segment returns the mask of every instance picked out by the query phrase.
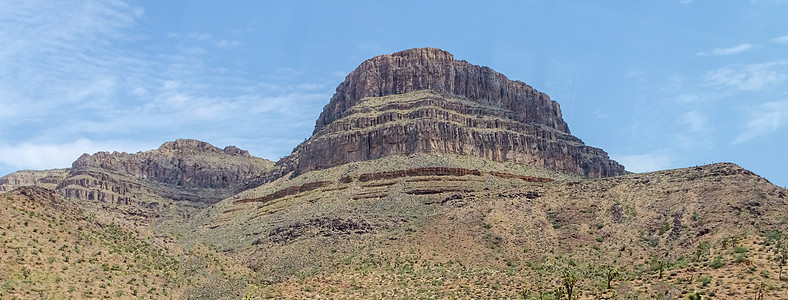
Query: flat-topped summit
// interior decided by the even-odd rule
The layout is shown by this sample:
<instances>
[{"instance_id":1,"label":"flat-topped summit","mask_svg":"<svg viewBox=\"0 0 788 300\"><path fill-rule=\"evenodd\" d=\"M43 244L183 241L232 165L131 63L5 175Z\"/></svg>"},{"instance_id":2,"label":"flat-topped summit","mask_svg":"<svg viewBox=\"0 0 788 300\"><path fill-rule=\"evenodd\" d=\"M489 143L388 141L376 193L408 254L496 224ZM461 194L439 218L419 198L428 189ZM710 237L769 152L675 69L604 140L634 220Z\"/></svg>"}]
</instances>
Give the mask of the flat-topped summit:
<instances>
[{"instance_id":1,"label":"flat-topped summit","mask_svg":"<svg viewBox=\"0 0 788 300\"><path fill-rule=\"evenodd\" d=\"M560 106L547 95L520 81L514 81L489 68L454 59L453 55L443 50L432 48L418 48L375 57L365 61L345 78L317 120L313 136L297 147L292 154L278 162L279 169L273 177L293 172L300 174L356 161L370 160L392 155L433 154L454 154L476 156L499 162L511 162L591 177L603 177L625 174L624 167L609 158L603 150L587 146L579 139L571 135L568 127L562 118Z\"/></svg>"},{"instance_id":2,"label":"flat-topped summit","mask_svg":"<svg viewBox=\"0 0 788 300\"><path fill-rule=\"evenodd\" d=\"M568 125L563 121L558 103L550 100L549 96L539 92L523 82L509 80L506 76L487 67L474 65L462 60L455 60L453 55L446 51L434 48L415 48L388 55L380 55L363 62L357 69L351 72L339 86L317 121L314 133L343 116L344 112L364 98L401 94L414 91L430 90L440 94L449 95L499 107L517 113L516 119L523 122L540 124L569 134Z\"/></svg>"}]
</instances>

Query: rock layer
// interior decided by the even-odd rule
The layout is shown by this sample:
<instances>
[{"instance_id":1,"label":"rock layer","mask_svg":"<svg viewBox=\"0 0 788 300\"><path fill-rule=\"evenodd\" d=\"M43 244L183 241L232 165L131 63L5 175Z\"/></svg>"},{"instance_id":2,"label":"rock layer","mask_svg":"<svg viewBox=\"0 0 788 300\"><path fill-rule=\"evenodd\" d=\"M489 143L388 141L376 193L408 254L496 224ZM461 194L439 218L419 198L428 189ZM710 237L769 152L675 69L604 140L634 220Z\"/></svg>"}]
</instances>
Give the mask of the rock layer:
<instances>
[{"instance_id":1,"label":"rock layer","mask_svg":"<svg viewBox=\"0 0 788 300\"><path fill-rule=\"evenodd\" d=\"M54 189L67 175L70 169L51 169L53 170L33 171L29 170L19 171L0 177L0 192L10 191L17 187L26 186L38 186L50 189Z\"/></svg>"},{"instance_id":2,"label":"rock layer","mask_svg":"<svg viewBox=\"0 0 788 300\"><path fill-rule=\"evenodd\" d=\"M487 67L473 65L465 61L455 60L452 54L443 50L432 48L417 48L386 55L377 56L364 62L355 70L348 75L324 109L316 123L314 133L318 133L325 126L345 116L344 113L364 98L399 94L422 90L431 90L443 94L447 94L487 104L517 113L514 119L521 122L542 124L565 133L569 133L568 127L562 118L559 105L545 94L537 91L523 82L510 80L505 76Z\"/></svg>"},{"instance_id":3,"label":"rock layer","mask_svg":"<svg viewBox=\"0 0 788 300\"><path fill-rule=\"evenodd\" d=\"M277 163L278 168L269 179L292 172L296 175L351 162L369 160L391 155L409 155L419 153L473 155L501 162L512 162L546 168L562 172L596 178L625 174L623 166L610 159L603 150L588 146L571 134L561 115L560 106L546 95L519 81L513 81L489 68L454 59L449 52L433 48L418 48L376 57L364 62L346 77L318 119L312 137L297 147L292 154Z\"/></svg>"},{"instance_id":4,"label":"rock layer","mask_svg":"<svg viewBox=\"0 0 788 300\"><path fill-rule=\"evenodd\" d=\"M221 149L201 141L181 139L165 143L156 150L134 154L101 152L91 155L85 154L74 162L67 178L58 185L58 190L67 197L122 204L126 204L153 195L169 199L205 203L212 203L259 184L260 176L269 170L273 163L267 160L250 156L248 152L232 146Z\"/></svg>"}]
</instances>

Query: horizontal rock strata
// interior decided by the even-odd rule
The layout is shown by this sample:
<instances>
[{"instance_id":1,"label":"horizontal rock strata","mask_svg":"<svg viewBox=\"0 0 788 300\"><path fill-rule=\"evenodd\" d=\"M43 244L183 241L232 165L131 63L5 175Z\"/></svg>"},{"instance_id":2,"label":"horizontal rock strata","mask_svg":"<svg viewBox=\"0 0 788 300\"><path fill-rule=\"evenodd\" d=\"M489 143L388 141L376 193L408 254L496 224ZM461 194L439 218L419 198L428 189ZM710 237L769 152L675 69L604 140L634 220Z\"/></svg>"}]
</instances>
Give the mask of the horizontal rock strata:
<instances>
[{"instance_id":1,"label":"horizontal rock strata","mask_svg":"<svg viewBox=\"0 0 788 300\"><path fill-rule=\"evenodd\" d=\"M101 152L91 155L85 154L74 162L67 178L59 184L58 189L68 197L114 203L129 203L137 199L154 196L177 200L205 203L213 203L246 189L259 185L260 177L270 169L272 162L251 156L245 151L233 146L220 149L207 143L195 140L177 140L164 144L156 150L134 154Z\"/></svg>"},{"instance_id":2,"label":"horizontal rock strata","mask_svg":"<svg viewBox=\"0 0 788 300\"><path fill-rule=\"evenodd\" d=\"M297 147L291 155L279 161L269 180L293 171L297 175L351 162L370 160L392 155L431 154L454 154L476 156L500 162L512 162L590 177L603 177L624 174L624 167L610 159L603 150L587 146L579 139L571 135L567 124L563 121L558 103L524 83L510 80L503 75L490 69L455 60L452 55L439 49L425 48L408 50L390 55L379 56L364 62L346 78L319 117L312 137Z\"/></svg>"},{"instance_id":3,"label":"horizontal rock strata","mask_svg":"<svg viewBox=\"0 0 788 300\"><path fill-rule=\"evenodd\" d=\"M431 181L437 181L436 177L482 176L486 174L505 179L518 179L530 182L544 183L554 181L552 179L500 172L486 172L471 169L447 167L425 167L409 169L359 174L359 177L346 176L341 177L337 183L346 184L356 181L360 182L362 187L369 188L389 186L399 183L398 179L407 178L406 182ZM315 181L304 184L287 187L261 197L233 200L233 204L256 203L264 203L289 196L297 195L329 186L335 183L331 181ZM408 194L434 194L448 192L471 191L465 188L451 187L436 187L432 188L416 189L404 191ZM364 192L353 199L382 198L388 194L374 192ZM331 190L324 189L323 193ZM332 190L338 190L343 188L335 188ZM468 181L461 179L457 181Z\"/></svg>"}]
</instances>

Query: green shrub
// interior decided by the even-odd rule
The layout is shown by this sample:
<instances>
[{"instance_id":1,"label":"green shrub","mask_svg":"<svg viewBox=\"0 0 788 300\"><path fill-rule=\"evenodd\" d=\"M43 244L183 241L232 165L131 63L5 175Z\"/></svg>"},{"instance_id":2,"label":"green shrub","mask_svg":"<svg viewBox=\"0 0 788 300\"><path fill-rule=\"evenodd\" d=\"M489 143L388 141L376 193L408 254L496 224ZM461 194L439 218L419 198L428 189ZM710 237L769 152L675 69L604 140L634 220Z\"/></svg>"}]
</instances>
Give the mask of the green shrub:
<instances>
[{"instance_id":1,"label":"green shrub","mask_svg":"<svg viewBox=\"0 0 788 300\"><path fill-rule=\"evenodd\" d=\"M711 282L711 278L707 276L700 276L697 281L701 283L704 287L709 285Z\"/></svg>"},{"instance_id":2,"label":"green shrub","mask_svg":"<svg viewBox=\"0 0 788 300\"><path fill-rule=\"evenodd\" d=\"M722 257L720 256L716 256L709 265L711 267L715 269L721 268L724 264L722 261Z\"/></svg>"},{"instance_id":3,"label":"green shrub","mask_svg":"<svg viewBox=\"0 0 788 300\"><path fill-rule=\"evenodd\" d=\"M688 295L688 299L693 300L701 300L702 298L701 294L699 292L695 292Z\"/></svg>"}]
</instances>

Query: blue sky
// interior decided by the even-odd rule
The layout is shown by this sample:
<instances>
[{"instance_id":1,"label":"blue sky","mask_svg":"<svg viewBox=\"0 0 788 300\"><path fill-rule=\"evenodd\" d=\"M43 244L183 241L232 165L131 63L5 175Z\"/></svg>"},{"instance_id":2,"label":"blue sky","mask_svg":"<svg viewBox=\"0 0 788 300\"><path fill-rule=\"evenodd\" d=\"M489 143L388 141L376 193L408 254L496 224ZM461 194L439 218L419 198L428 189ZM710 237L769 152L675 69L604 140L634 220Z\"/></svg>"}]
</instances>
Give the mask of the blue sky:
<instances>
[{"instance_id":1,"label":"blue sky","mask_svg":"<svg viewBox=\"0 0 788 300\"><path fill-rule=\"evenodd\" d=\"M0 175L20 169L67 168L80 154L110 150L133 152L149 150L175 138L196 138L218 146L235 145L261 157L277 160L310 135L317 117L343 78L367 58L415 47L438 47L455 54L455 58L490 67L513 79L524 81L559 102L572 132L590 145L602 148L630 170L638 172L730 161L751 170L781 186L788 186L788 17L788 1L595 1L356 1L1 1L0 11Z\"/></svg>"}]
</instances>

